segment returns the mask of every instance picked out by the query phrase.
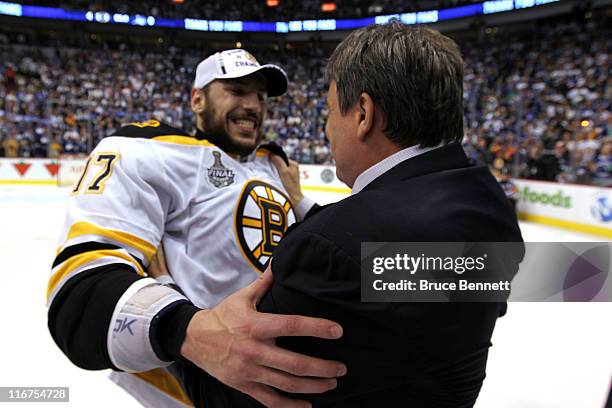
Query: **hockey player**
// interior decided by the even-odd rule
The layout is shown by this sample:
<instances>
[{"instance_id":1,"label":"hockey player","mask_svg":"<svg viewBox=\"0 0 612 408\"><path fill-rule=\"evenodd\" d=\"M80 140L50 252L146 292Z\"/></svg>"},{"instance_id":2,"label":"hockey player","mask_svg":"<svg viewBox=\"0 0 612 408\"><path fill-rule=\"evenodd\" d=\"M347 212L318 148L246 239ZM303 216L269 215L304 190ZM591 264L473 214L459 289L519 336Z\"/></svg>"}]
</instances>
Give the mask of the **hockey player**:
<instances>
[{"instance_id":1,"label":"hockey player","mask_svg":"<svg viewBox=\"0 0 612 408\"><path fill-rule=\"evenodd\" d=\"M189 360L223 382L245 392L266 405L303 406L301 402L290 400L273 391L271 387L293 392L316 393L332 389L346 368L340 363L307 357L277 348L273 340L279 336L294 335L333 338L341 337L341 327L331 321L295 316L268 315L255 312L255 303L271 280L268 276L253 283L261 274L288 226L301 218L313 205L293 186L288 194L272 161L285 154L276 145L259 146L267 96L281 96L287 89L286 73L275 65L261 65L245 50L228 50L211 55L198 65L190 102L197 119L197 133L191 135L156 121L131 124L102 140L92 153L70 199L67 216L48 286L49 328L54 340L73 363L85 369L114 368L116 380L148 406L183 406L191 404L178 383L163 369L178 359ZM162 243L170 272L184 294L147 276L148 266ZM183 337L183 342L168 344L166 333L186 333L188 326L191 333L206 333L207 344L194 344L193 336ZM198 349L197 355L182 356L182 351ZM182 319L164 319L171 312ZM228 315L235 326L224 325ZM242 288L237 295L225 298ZM163 390L163 396L152 391Z\"/></svg>"}]
</instances>

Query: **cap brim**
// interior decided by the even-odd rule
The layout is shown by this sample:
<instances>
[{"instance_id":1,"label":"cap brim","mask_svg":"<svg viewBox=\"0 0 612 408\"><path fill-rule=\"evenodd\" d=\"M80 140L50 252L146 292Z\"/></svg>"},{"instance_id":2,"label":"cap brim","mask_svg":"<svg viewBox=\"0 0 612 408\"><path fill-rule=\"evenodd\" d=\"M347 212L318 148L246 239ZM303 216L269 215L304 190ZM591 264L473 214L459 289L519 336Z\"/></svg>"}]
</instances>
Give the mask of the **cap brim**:
<instances>
[{"instance_id":1,"label":"cap brim","mask_svg":"<svg viewBox=\"0 0 612 408\"><path fill-rule=\"evenodd\" d=\"M284 70L278 66L273 64L268 64L255 67L247 72L243 71L242 73L236 75L228 74L216 77L219 79L229 79L245 77L254 73L259 72L264 76L266 83L267 93L269 97L274 97L283 95L287 91L288 83L288 79Z\"/></svg>"},{"instance_id":2,"label":"cap brim","mask_svg":"<svg viewBox=\"0 0 612 408\"><path fill-rule=\"evenodd\" d=\"M274 97L283 95L287 91L288 85L288 79L286 74L283 69L275 65L270 64L266 64L261 67L259 71L263 74L266 79L267 86L268 92L268 96Z\"/></svg>"}]
</instances>

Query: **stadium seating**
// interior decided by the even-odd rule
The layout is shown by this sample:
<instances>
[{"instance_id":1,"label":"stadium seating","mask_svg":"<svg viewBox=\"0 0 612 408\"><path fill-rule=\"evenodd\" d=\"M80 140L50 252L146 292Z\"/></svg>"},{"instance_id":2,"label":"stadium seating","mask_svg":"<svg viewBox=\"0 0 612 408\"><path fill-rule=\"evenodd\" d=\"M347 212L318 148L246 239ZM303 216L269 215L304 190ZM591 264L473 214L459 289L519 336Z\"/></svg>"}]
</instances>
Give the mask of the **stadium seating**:
<instances>
[{"instance_id":1,"label":"stadium seating","mask_svg":"<svg viewBox=\"0 0 612 408\"><path fill-rule=\"evenodd\" d=\"M471 158L497 167L499 171L530 178L568 182L609 184L612 167L612 120L610 112L610 30L605 23L583 18L564 18L542 22L536 32L482 28L477 39L459 40L466 62L464 100L466 133L464 143ZM148 51L124 44L117 49L86 46L47 46L11 40L0 37L0 157L43 157L69 153L88 153L99 140L124 123L155 118L192 131L194 120L189 108L188 98L195 65L204 56L193 50L170 47L165 51ZM287 50L275 53L254 49L253 53L262 61L276 62L286 68L291 80L288 95L271 101L263 130L266 138L280 143L291 157L303 163L331 163L331 157L324 133L326 114L323 71L328 51L318 49L305 51Z\"/></svg>"}]
</instances>

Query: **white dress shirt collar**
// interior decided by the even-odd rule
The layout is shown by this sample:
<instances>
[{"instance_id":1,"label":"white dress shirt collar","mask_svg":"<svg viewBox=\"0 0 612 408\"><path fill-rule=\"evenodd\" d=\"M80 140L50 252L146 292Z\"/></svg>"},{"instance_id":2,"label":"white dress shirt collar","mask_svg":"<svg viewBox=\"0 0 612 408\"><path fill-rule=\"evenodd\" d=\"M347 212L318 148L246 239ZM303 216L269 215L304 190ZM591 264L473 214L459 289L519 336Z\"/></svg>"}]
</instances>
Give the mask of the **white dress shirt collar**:
<instances>
[{"instance_id":1,"label":"white dress shirt collar","mask_svg":"<svg viewBox=\"0 0 612 408\"><path fill-rule=\"evenodd\" d=\"M442 146L441 144L433 147L422 148L418 145L412 146L404 149L386 158L372 166L360 174L355 181L352 190L352 195L356 194L363 190L366 186L383 174L404 161Z\"/></svg>"}]
</instances>

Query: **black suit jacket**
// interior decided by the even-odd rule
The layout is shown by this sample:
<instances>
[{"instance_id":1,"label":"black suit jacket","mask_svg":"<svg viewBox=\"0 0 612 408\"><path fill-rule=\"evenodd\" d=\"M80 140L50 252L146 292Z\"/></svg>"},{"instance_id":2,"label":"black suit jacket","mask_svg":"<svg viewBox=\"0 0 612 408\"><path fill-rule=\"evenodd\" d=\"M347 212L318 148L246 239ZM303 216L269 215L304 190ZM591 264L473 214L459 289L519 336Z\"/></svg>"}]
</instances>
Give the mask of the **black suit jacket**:
<instances>
[{"instance_id":1,"label":"black suit jacket","mask_svg":"<svg viewBox=\"0 0 612 408\"><path fill-rule=\"evenodd\" d=\"M337 203L312 211L304 222L292 227L275 252L272 263L274 283L259 305L259 311L286 314L297 314L328 318L342 324L345 333L340 340L324 340L308 338L282 338L277 341L283 347L313 356L341 361L347 365L348 374L340 379L335 390L320 395L296 396L310 400L315 407L450 407L457 408L473 406L484 378L488 348L496 319L505 309L505 304L493 303L361 303L360 298L360 243L370 241L477 242L522 241L516 217L506 197L486 167L471 165L459 144L451 144L423 154L401 163L372 182L364 190ZM188 380L189 392L197 404L207 407L230 407L259 406L254 400L219 383L210 376L200 375L197 380Z\"/></svg>"}]
</instances>

